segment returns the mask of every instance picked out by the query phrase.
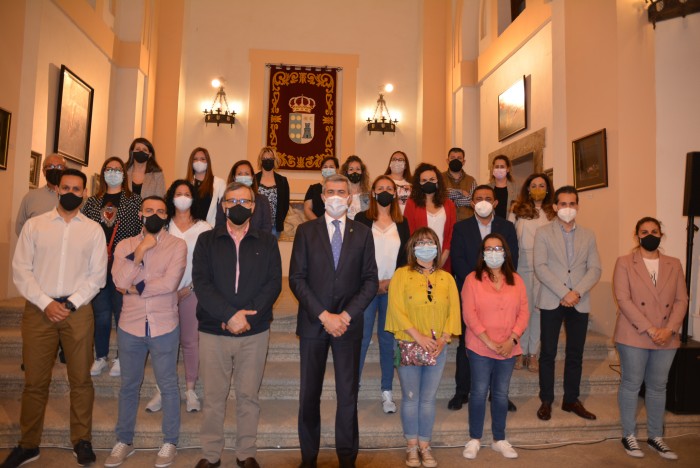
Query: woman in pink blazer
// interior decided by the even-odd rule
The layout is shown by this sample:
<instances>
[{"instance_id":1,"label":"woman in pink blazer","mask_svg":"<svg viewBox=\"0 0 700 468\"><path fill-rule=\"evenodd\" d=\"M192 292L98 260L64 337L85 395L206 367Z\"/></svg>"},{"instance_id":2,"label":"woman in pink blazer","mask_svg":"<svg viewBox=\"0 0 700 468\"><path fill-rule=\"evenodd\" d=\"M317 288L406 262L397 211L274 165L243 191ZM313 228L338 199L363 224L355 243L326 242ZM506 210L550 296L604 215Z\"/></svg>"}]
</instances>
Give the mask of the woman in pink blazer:
<instances>
[{"instance_id":1,"label":"woman in pink blazer","mask_svg":"<svg viewBox=\"0 0 700 468\"><path fill-rule=\"evenodd\" d=\"M635 437L637 404L639 391L643 381L646 386L647 444L662 457L668 459L678 459L677 455L671 451L662 439L668 374L679 343L677 331L681 325L687 308L688 298L682 267L678 259L661 254L657 249L663 235L659 220L646 216L637 222L634 236L639 244L632 253L618 258L613 276L614 291L619 310L614 337L620 359L622 377L618 398L623 431L622 443L627 454L638 459L644 456Z\"/></svg>"}]
</instances>

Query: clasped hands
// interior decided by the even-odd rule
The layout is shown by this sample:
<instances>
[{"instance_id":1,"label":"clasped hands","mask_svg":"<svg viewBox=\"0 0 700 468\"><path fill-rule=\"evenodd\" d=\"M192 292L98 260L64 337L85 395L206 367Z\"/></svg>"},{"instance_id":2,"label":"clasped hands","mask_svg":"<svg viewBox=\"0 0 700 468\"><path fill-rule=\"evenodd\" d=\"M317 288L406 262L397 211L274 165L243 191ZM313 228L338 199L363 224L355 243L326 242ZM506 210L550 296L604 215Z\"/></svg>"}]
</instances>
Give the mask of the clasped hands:
<instances>
[{"instance_id":1,"label":"clasped hands","mask_svg":"<svg viewBox=\"0 0 700 468\"><path fill-rule=\"evenodd\" d=\"M560 300L560 305L567 307L573 307L577 305L580 301L581 296L577 291L571 290Z\"/></svg>"},{"instance_id":2,"label":"clasped hands","mask_svg":"<svg viewBox=\"0 0 700 468\"><path fill-rule=\"evenodd\" d=\"M437 339L421 334L422 333L418 333L413 337L419 345L426 351L430 353L433 357L437 358L440 354L444 348L447 342L446 338L441 337Z\"/></svg>"},{"instance_id":3,"label":"clasped hands","mask_svg":"<svg viewBox=\"0 0 700 468\"><path fill-rule=\"evenodd\" d=\"M43 310L47 318L52 322L56 323L61 321L67 318L70 314L70 310L65 307L65 305L54 300Z\"/></svg>"},{"instance_id":4,"label":"clasped hands","mask_svg":"<svg viewBox=\"0 0 700 468\"><path fill-rule=\"evenodd\" d=\"M646 332L652 340L655 345L659 346L665 346L672 335L672 330L665 328L650 327Z\"/></svg>"},{"instance_id":5,"label":"clasped hands","mask_svg":"<svg viewBox=\"0 0 700 468\"><path fill-rule=\"evenodd\" d=\"M496 342L487 337L487 340L484 341L488 348L500 355L506 358L510 357L514 344L512 337L508 337L505 341L500 342Z\"/></svg>"},{"instance_id":6,"label":"clasped hands","mask_svg":"<svg viewBox=\"0 0 700 468\"><path fill-rule=\"evenodd\" d=\"M342 336L347 330L351 322L351 317L345 310L339 314L333 314L325 310L318 317L327 333L336 338Z\"/></svg>"},{"instance_id":7,"label":"clasped hands","mask_svg":"<svg viewBox=\"0 0 700 468\"><path fill-rule=\"evenodd\" d=\"M239 310L230 318L228 322L221 324L221 328L235 335L239 335L248 331L252 328L251 327L247 319L247 316L257 314L257 311L251 310Z\"/></svg>"}]
</instances>

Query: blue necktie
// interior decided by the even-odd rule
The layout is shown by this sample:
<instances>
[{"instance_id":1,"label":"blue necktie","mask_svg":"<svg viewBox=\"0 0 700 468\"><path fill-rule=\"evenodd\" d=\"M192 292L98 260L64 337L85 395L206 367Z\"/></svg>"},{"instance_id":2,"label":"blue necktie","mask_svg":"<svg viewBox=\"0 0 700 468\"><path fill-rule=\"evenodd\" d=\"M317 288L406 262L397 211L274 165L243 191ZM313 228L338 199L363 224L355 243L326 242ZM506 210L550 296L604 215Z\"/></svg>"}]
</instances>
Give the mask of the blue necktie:
<instances>
[{"instance_id":1,"label":"blue necktie","mask_svg":"<svg viewBox=\"0 0 700 468\"><path fill-rule=\"evenodd\" d=\"M337 268L342 246L342 237L340 231L340 220L335 220L331 222L334 225L335 229L332 237L331 244L335 268Z\"/></svg>"}]
</instances>

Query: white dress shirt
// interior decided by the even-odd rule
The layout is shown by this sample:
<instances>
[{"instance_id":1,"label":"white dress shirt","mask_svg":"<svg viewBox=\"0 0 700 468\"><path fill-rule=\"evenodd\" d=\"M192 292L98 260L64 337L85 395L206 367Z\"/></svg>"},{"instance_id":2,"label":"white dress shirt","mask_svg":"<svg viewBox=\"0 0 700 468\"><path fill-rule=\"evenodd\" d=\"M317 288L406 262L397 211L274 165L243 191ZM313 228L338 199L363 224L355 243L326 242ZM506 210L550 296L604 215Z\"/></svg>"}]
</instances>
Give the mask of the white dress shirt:
<instances>
[{"instance_id":1,"label":"white dress shirt","mask_svg":"<svg viewBox=\"0 0 700 468\"><path fill-rule=\"evenodd\" d=\"M324 213L324 215L327 226L329 236L329 240L332 242L333 235L335 231L335 226L332 222L336 220L327 214L329 213ZM344 215L337 220L340 221L338 228L340 231L341 237L344 241L344 236L345 224L347 221L347 217L348 216Z\"/></svg>"},{"instance_id":2,"label":"white dress shirt","mask_svg":"<svg viewBox=\"0 0 700 468\"><path fill-rule=\"evenodd\" d=\"M50 211L30 219L25 223L18 241L13 260L13 280L20 293L43 311L56 298L65 297L77 307L87 304L106 283L107 255L104 232L100 225L78 212L67 224L55 208Z\"/></svg>"}]
</instances>

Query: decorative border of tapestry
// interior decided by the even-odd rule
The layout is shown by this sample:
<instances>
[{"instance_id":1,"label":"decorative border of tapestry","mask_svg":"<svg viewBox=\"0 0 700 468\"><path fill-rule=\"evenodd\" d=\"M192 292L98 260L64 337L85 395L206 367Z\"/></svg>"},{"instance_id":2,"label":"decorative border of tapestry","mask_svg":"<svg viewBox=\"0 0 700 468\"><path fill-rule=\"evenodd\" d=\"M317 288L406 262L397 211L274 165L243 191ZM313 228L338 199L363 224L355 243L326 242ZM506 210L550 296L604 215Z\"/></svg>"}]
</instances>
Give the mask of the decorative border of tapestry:
<instances>
[{"instance_id":1,"label":"decorative border of tapestry","mask_svg":"<svg viewBox=\"0 0 700 468\"><path fill-rule=\"evenodd\" d=\"M320 169L323 157L335 155L337 69L302 66L268 65L270 69L270 83L268 109L267 145L275 148L280 159L280 168L290 170L309 170Z\"/></svg>"}]
</instances>

